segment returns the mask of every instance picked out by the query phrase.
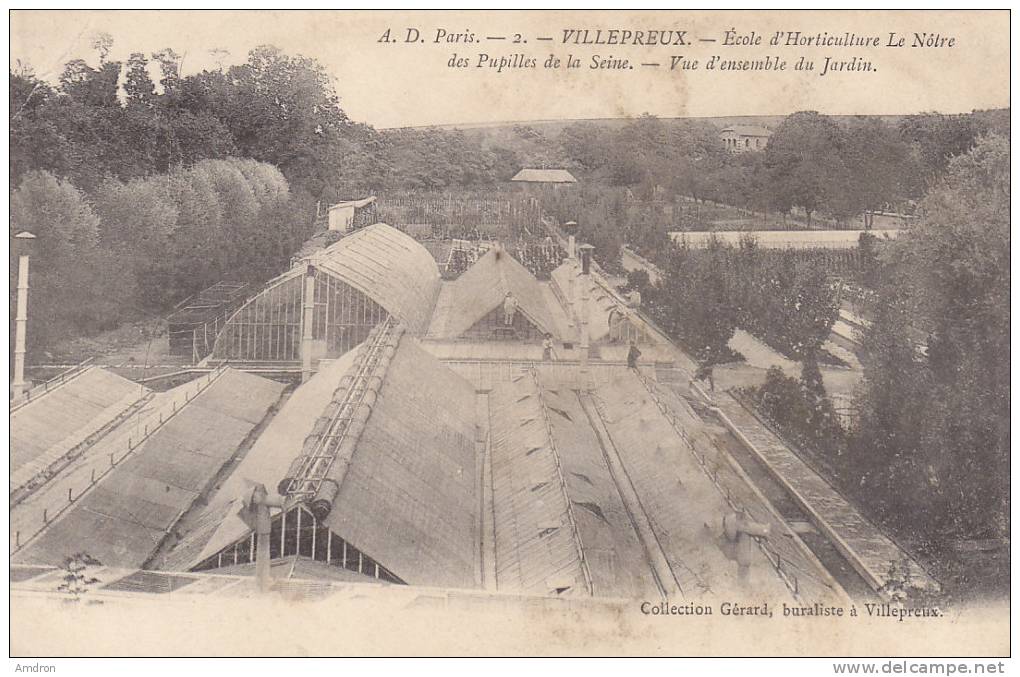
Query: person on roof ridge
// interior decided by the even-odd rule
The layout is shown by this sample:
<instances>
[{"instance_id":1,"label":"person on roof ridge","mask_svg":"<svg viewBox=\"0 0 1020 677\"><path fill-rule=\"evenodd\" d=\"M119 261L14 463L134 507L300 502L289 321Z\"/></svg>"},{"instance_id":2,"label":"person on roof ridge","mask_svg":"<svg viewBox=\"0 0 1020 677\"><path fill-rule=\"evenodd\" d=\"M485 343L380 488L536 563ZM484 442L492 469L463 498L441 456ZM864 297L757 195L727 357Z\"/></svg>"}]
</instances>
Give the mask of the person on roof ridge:
<instances>
[{"instance_id":1,"label":"person on roof ridge","mask_svg":"<svg viewBox=\"0 0 1020 677\"><path fill-rule=\"evenodd\" d=\"M638 369L638 360L641 355L641 351L637 347L634 341L632 339L629 343L629 348L627 356L627 367L633 369Z\"/></svg>"},{"instance_id":2,"label":"person on roof ridge","mask_svg":"<svg viewBox=\"0 0 1020 677\"><path fill-rule=\"evenodd\" d=\"M504 325L509 326L513 324L514 317L518 306L518 302L511 292L508 291L505 296L503 305L504 315Z\"/></svg>"}]
</instances>

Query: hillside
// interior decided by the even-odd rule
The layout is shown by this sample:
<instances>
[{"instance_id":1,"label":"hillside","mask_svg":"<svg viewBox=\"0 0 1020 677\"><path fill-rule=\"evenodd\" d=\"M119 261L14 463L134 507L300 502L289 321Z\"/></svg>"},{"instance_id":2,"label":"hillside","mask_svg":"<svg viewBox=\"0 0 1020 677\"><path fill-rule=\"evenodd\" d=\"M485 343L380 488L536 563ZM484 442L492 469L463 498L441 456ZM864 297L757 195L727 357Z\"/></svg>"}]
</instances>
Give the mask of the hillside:
<instances>
[{"instance_id":1,"label":"hillside","mask_svg":"<svg viewBox=\"0 0 1020 677\"><path fill-rule=\"evenodd\" d=\"M609 130L619 129L631 122L632 118L578 118L576 119L514 121L484 123L450 124L434 126L439 129L460 130L470 135L483 136L491 143L497 143L512 136L514 128L523 126L533 128L547 135L556 136L565 128L577 122L588 122L597 124ZM721 129L731 125L758 125L775 129L787 116L772 116L724 116L702 117L661 117L660 120L667 124L685 121L702 121L710 123ZM974 111L973 115L1000 133L1008 134L1010 126L1010 108ZM863 116L880 120L888 124L896 125L906 114L889 115ZM861 116L847 115L829 115L828 117L836 121L850 120Z\"/></svg>"}]
</instances>

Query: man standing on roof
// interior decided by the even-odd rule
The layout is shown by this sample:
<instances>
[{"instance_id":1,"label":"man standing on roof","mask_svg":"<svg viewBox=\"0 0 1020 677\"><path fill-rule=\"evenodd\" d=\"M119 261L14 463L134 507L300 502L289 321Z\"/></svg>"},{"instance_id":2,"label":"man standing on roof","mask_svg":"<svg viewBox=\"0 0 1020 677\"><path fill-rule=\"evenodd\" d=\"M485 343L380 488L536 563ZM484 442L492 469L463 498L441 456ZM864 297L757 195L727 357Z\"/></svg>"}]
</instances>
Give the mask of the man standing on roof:
<instances>
[{"instance_id":1,"label":"man standing on roof","mask_svg":"<svg viewBox=\"0 0 1020 677\"><path fill-rule=\"evenodd\" d=\"M637 369L638 363L638 359L641 355L641 351L637 347L634 341L632 339L627 356L627 366L633 369Z\"/></svg>"},{"instance_id":2,"label":"man standing on roof","mask_svg":"<svg viewBox=\"0 0 1020 677\"><path fill-rule=\"evenodd\" d=\"M514 317L517 309L518 303L516 299L511 292L507 291L503 304L504 316L504 325L509 326L513 324Z\"/></svg>"},{"instance_id":3,"label":"man standing on roof","mask_svg":"<svg viewBox=\"0 0 1020 677\"><path fill-rule=\"evenodd\" d=\"M710 386L710 390L714 392L715 388L714 387L713 364L711 361L706 361L698 367L691 382L707 380Z\"/></svg>"}]
</instances>

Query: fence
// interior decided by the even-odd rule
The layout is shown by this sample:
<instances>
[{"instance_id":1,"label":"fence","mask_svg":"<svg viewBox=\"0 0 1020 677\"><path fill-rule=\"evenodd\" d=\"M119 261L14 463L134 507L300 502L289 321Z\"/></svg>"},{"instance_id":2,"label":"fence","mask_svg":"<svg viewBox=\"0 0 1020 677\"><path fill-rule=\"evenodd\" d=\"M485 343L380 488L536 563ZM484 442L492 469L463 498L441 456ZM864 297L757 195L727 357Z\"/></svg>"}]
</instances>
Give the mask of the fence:
<instances>
[{"instance_id":1,"label":"fence","mask_svg":"<svg viewBox=\"0 0 1020 677\"><path fill-rule=\"evenodd\" d=\"M169 346L171 354L190 357L196 362L210 353L214 342L226 318L245 300L248 289L247 283L220 282L179 303L172 314L167 317Z\"/></svg>"},{"instance_id":2,"label":"fence","mask_svg":"<svg viewBox=\"0 0 1020 677\"><path fill-rule=\"evenodd\" d=\"M853 396L839 393L833 393L829 397L834 409L837 420L840 426L845 432L850 433L856 430L859 424L860 418L860 414Z\"/></svg>"},{"instance_id":3,"label":"fence","mask_svg":"<svg viewBox=\"0 0 1020 677\"><path fill-rule=\"evenodd\" d=\"M402 230L415 226L428 226L430 230L423 231L412 228L419 239L430 237L434 239L478 239L495 237L502 240L515 240L540 231L541 210L537 202L523 195L493 190L467 193L395 192L380 196L376 214L380 220Z\"/></svg>"},{"instance_id":4,"label":"fence","mask_svg":"<svg viewBox=\"0 0 1020 677\"><path fill-rule=\"evenodd\" d=\"M16 402L12 401L9 411L12 413L51 390L84 372L94 361L94 357L89 357L80 363L70 368L45 382L26 391L23 395L21 399Z\"/></svg>"}]
</instances>

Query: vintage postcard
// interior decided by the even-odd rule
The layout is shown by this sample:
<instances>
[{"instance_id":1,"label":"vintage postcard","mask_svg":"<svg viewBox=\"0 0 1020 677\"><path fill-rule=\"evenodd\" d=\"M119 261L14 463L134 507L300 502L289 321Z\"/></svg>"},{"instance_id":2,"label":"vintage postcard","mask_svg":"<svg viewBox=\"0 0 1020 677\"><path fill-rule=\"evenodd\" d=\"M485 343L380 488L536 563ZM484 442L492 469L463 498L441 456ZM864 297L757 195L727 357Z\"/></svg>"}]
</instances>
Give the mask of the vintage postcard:
<instances>
[{"instance_id":1,"label":"vintage postcard","mask_svg":"<svg viewBox=\"0 0 1020 677\"><path fill-rule=\"evenodd\" d=\"M9 87L10 301L10 652L26 670L56 656L655 656L982 657L969 671L999 673L1010 648L1010 16L1008 11L11 11ZM917 673L919 665L884 660L876 671Z\"/></svg>"}]
</instances>

